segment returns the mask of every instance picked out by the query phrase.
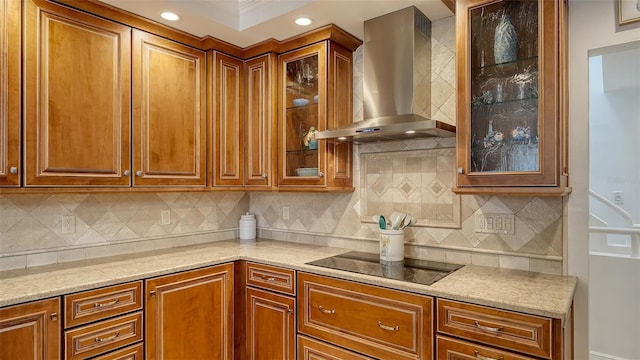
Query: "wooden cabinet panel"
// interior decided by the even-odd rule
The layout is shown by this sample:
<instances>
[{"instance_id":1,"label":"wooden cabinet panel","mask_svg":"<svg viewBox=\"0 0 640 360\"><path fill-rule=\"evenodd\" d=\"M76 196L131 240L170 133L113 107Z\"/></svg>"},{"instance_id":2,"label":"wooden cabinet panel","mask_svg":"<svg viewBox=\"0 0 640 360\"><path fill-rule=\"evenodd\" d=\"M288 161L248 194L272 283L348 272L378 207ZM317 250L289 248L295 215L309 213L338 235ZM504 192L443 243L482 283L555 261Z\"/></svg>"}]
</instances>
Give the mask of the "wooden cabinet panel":
<instances>
[{"instance_id":1,"label":"wooden cabinet panel","mask_svg":"<svg viewBox=\"0 0 640 360\"><path fill-rule=\"evenodd\" d=\"M298 273L299 302L298 313L298 326L299 332L378 358L415 359L430 359L433 355L432 333L433 305L433 298L304 273Z\"/></svg>"},{"instance_id":2,"label":"wooden cabinet panel","mask_svg":"<svg viewBox=\"0 0 640 360\"><path fill-rule=\"evenodd\" d=\"M355 353L346 350L305 336L298 335L297 354L299 360L373 360L371 358Z\"/></svg>"},{"instance_id":3,"label":"wooden cabinet panel","mask_svg":"<svg viewBox=\"0 0 640 360\"><path fill-rule=\"evenodd\" d=\"M353 101L352 97L353 87L353 74L352 53L336 44L330 43L328 74L328 97L330 101L328 121L328 128L333 129L353 123ZM352 158L353 150L352 143L328 142L327 168L328 188L347 189L352 189Z\"/></svg>"},{"instance_id":4,"label":"wooden cabinet panel","mask_svg":"<svg viewBox=\"0 0 640 360\"><path fill-rule=\"evenodd\" d=\"M206 178L206 157L205 153L206 141L206 53L138 30L133 30L133 126L134 130L133 151L134 186L163 185L205 186Z\"/></svg>"},{"instance_id":5,"label":"wooden cabinet panel","mask_svg":"<svg viewBox=\"0 0 640 360\"><path fill-rule=\"evenodd\" d=\"M469 304L446 300L437 299L437 331L443 333L464 338L493 346L512 350L546 358L552 358L553 341L552 334L552 323L551 319Z\"/></svg>"},{"instance_id":6,"label":"wooden cabinet panel","mask_svg":"<svg viewBox=\"0 0 640 360\"><path fill-rule=\"evenodd\" d=\"M146 336L145 340L146 352L146 359L233 359L233 291L234 287L233 264L226 264L150 279L145 282L146 293L145 298Z\"/></svg>"},{"instance_id":7,"label":"wooden cabinet panel","mask_svg":"<svg viewBox=\"0 0 640 360\"><path fill-rule=\"evenodd\" d=\"M60 312L60 301L58 297L53 299L45 300L7 307L0 309L0 360L30 359L37 360L52 360L60 358L61 330L61 323L58 319Z\"/></svg>"},{"instance_id":8,"label":"wooden cabinet panel","mask_svg":"<svg viewBox=\"0 0 640 360\"><path fill-rule=\"evenodd\" d=\"M134 345L118 350L112 352L92 359L94 360L144 360L144 347L142 343Z\"/></svg>"},{"instance_id":9,"label":"wooden cabinet panel","mask_svg":"<svg viewBox=\"0 0 640 360\"><path fill-rule=\"evenodd\" d=\"M296 294L295 270L248 262L246 271L247 277L246 283L249 285L292 295Z\"/></svg>"},{"instance_id":10,"label":"wooden cabinet panel","mask_svg":"<svg viewBox=\"0 0 640 360\"><path fill-rule=\"evenodd\" d=\"M66 295L63 298L65 313L65 328L76 326L137 310L142 309L142 281L137 281L132 283L122 284L108 287L74 294Z\"/></svg>"},{"instance_id":11,"label":"wooden cabinet panel","mask_svg":"<svg viewBox=\"0 0 640 360\"><path fill-rule=\"evenodd\" d=\"M73 186L91 185L100 186L128 186L131 180L123 172L129 168L130 143L130 28L41 0L29 0L25 2L24 47L24 128L25 140L24 149L26 168L25 186L43 186L50 185Z\"/></svg>"},{"instance_id":12,"label":"wooden cabinet panel","mask_svg":"<svg viewBox=\"0 0 640 360\"><path fill-rule=\"evenodd\" d=\"M16 187L20 185L20 134L21 112L21 28L21 0L0 0L0 55L0 104L0 187Z\"/></svg>"},{"instance_id":13,"label":"wooden cabinet panel","mask_svg":"<svg viewBox=\"0 0 640 360\"><path fill-rule=\"evenodd\" d=\"M515 360L535 360L535 358L527 357L502 350L494 348L478 345L473 343L441 336L437 336L436 348L437 350L436 360Z\"/></svg>"},{"instance_id":14,"label":"wooden cabinet panel","mask_svg":"<svg viewBox=\"0 0 640 360\"><path fill-rule=\"evenodd\" d=\"M295 337L296 333L295 320L295 312L296 306L294 298L247 287L247 305L246 310L247 314L246 333L248 359L273 360L281 359L286 360L295 360Z\"/></svg>"},{"instance_id":15,"label":"wooden cabinet panel","mask_svg":"<svg viewBox=\"0 0 640 360\"><path fill-rule=\"evenodd\" d=\"M65 359L70 360L77 360L84 359L111 351L120 347L126 346L142 340L143 339L142 324L142 311L128 315L122 316L109 320L93 323L93 324L65 331Z\"/></svg>"},{"instance_id":16,"label":"wooden cabinet panel","mask_svg":"<svg viewBox=\"0 0 640 360\"><path fill-rule=\"evenodd\" d=\"M215 51L211 55L214 81L212 94L214 107L213 130L212 136L213 140L213 152L212 156L213 162L213 186L236 186L242 188L244 184L244 157L245 153L244 134L244 65L243 61Z\"/></svg>"},{"instance_id":17,"label":"wooden cabinet panel","mask_svg":"<svg viewBox=\"0 0 640 360\"><path fill-rule=\"evenodd\" d=\"M245 161L245 188L249 190L267 189L275 189L277 185L275 179L276 172L277 118L276 106L277 88L277 66L275 54L271 53L249 60L245 62L246 76L246 94Z\"/></svg>"}]
</instances>

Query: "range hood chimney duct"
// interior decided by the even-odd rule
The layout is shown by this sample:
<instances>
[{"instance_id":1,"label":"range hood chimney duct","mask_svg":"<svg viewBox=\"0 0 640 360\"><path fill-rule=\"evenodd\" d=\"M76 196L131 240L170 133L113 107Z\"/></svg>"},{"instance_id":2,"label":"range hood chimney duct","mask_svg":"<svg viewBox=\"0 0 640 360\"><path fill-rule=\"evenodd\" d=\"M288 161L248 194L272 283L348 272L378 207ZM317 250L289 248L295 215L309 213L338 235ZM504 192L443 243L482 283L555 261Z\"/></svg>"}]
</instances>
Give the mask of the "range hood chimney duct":
<instances>
[{"instance_id":1,"label":"range hood chimney duct","mask_svg":"<svg viewBox=\"0 0 640 360\"><path fill-rule=\"evenodd\" d=\"M363 82L364 120L339 128L316 133L316 138L358 143L365 142L433 137L448 137L455 136L455 126L430 119L431 103L431 21L415 7L411 6L364 22L364 53L363 57L364 77Z\"/></svg>"}]
</instances>

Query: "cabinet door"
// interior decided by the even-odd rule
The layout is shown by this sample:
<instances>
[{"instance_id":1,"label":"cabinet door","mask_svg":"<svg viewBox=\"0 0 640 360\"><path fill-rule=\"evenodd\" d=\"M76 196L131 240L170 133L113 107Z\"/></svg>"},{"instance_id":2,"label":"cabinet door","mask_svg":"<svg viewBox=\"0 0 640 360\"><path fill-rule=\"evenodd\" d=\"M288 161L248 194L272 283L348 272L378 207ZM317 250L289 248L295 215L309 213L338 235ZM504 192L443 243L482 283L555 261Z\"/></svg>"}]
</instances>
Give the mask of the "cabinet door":
<instances>
[{"instance_id":1,"label":"cabinet door","mask_svg":"<svg viewBox=\"0 0 640 360\"><path fill-rule=\"evenodd\" d=\"M326 113L327 92L326 85L327 43L323 42L279 55L279 76L281 85L278 109L279 125L278 149L280 158L279 165L279 184L281 189L312 188L325 187L326 143L315 140L312 135L316 131L321 131L327 128Z\"/></svg>"},{"instance_id":2,"label":"cabinet door","mask_svg":"<svg viewBox=\"0 0 640 360\"><path fill-rule=\"evenodd\" d=\"M563 151L564 114L563 109L564 82L561 76L561 67L566 45L561 33L558 14L563 11L560 0L512 1L461 0L456 2L457 41L458 105L457 141L458 157L458 192L477 192L483 189L463 189L467 187L493 187L492 193L562 194L566 185Z\"/></svg>"},{"instance_id":3,"label":"cabinet door","mask_svg":"<svg viewBox=\"0 0 640 360\"><path fill-rule=\"evenodd\" d=\"M214 107L213 130L213 152L212 156L213 162L213 187L219 186L244 188L244 163L245 145L243 141L244 135L244 63L240 60L215 51L212 54L212 63L214 81L212 94Z\"/></svg>"},{"instance_id":4,"label":"cabinet door","mask_svg":"<svg viewBox=\"0 0 640 360\"><path fill-rule=\"evenodd\" d=\"M146 358L150 360L157 359L233 359L233 264L225 264L146 280L145 333Z\"/></svg>"},{"instance_id":5,"label":"cabinet door","mask_svg":"<svg viewBox=\"0 0 640 360\"><path fill-rule=\"evenodd\" d=\"M246 327L247 351L249 359L272 360L282 359L287 360L295 360L295 302L294 298L276 294L252 288L247 288L247 320Z\"/></svg>"},{"instance_id":6,"label":"cabinet door","mask_svg":"<svg viewBox=\"0 0 640 360\"><path fill-rule=\"evenodd\" d=\"M328 128L333 129L353 123L353 103L352 99L353 85L353 74L352 53L338 45L331 43L329 53L328 76L328 113ZM327 174L328 188L339 189L352 189L352 155L353 151L351 143L331 142L327 144Z\"/></svg>"},{"instance_id":7,"label":"cabinet door","mask_svg":"<svg viewBox=\"0 0 640 360\"><path fill-rule=\"evenodd\" d=\"M21 37L20 25L21 13L21 2L17 0L0 0L0 55L0 104L0 187L9 186L16 187L20 185L19 167L20 151L20 125L21 111L20 106L21 84L21 55L20 51Z\"/></svg>"},{"instance_id":8,"label":"cabinet door","mask_svg":"<svg viewBox=\"0 0 640 360\"><path fill-rule=\"evenodd\" d=\"M135 173L133 186L162 185L204 186L206 179L205 131L206 107L206 53L141 31L135 30L133 36L133 162Z\"/></svg>"},{"instance_id":9,"label":"cabinet door","mask_svg":"<svg viewBox=\"0 0 640 360\"><path fill-rule=\"evenodd\" d=\"M245 174L245 189L269 189L277 187L274 179L276 172L276 135L276 121L277 117L276 108L277 104L275 99L277 95L277 70L276 55L268 54L246 61L246 124L245 131L246 135Z\"/></svg>"},{"instance_id":10,"label":"cabinet door","mask_svg":"<svg viewBox=\"0 0 640 360\"><path fill-rule=\"evenodd\" d=\"M59 320L60 308L60 302L58 298L54 298L0 309L0 360L31 359L37 360L60 359L61 329L61 324Z\"/></svg>"},{"instance_id":11,"label":"cabinet door","mask_svg":"<svg viewBox=\"0 0 640 360\"><path fill-rule=\"evenodd\" d=\"M66 185L71 186L129 186L130 178L124 174L129 167L130 147L130 28L42 0L26 0L25 4L24 45L24 117L26 186Z\"/></svg>"}]
</instances>

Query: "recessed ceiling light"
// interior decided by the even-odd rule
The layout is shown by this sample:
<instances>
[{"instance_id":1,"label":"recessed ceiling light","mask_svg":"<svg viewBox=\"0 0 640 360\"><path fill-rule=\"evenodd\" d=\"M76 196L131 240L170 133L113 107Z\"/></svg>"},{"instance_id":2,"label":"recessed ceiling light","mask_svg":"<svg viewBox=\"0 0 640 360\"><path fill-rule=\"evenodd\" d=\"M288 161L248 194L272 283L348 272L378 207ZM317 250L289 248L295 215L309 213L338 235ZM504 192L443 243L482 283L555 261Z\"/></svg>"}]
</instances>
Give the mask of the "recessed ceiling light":
<instances>
[{"instance_id":1,"label":"recessed ceiling light","mask_svg":"<svg viewBox=\"0 0 640 360\"><path fill-rule=\"evenodd\" d=\"M295 22L297 25L306 26L310 25L312 22L313 21L309 18L304 17L300 17L295 20Z\"/></svg>"},{"instance_id":2,"label":"recessed ceiling light","mask_svg":"<svg viewBox=\"0 0 640 360\"><path fill-rule=\"evenodd\" d=\"M343 141L347 140L347 138L343 136L336 138L341 141Z\"/></svg>"},{"instance_id":3,"label":"recessed ceiling light","mask_svg":"<svg viewBox=\"0 0 640 360\"><path fill-rule=\"evenodd\" d=\"M162 14L161 12L161 17L167 20L172 21L176 21L180 19L180 17L176 14L172 12L163 12Z\"/></svg>"},{"instance_id":4,"label":"recessed ceiling light","mask_svg":"<svg viewBox=\"0 0 640 360\"><path fill-rule=\"evenodd\" d=\"M414 134L415 132L415 130L408 130L404 132L407 134Z\"/></svg>"}]
</instances>

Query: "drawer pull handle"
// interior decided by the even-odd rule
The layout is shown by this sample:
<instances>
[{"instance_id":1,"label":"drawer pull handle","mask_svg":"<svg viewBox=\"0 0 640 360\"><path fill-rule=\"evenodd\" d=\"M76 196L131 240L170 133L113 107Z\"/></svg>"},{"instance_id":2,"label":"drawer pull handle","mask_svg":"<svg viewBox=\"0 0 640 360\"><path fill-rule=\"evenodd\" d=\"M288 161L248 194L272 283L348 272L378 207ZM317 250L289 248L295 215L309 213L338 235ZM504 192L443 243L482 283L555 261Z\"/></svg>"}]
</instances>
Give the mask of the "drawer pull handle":
<instances>
[{"instance_id":1,"label":"drawer pull handle","mask_svg":"<svg viewBox=\"0 0 640 360\"><path fill-rule=\"evenodd\" d=\"M320 311L326 314L335 314L336 312L336 310L334 309L326 309L319 305L318 308Z\"/></svg>"},{"instance_id":2,"label":"drawer pull handle","mask_svg":"<svg viewBox=\"0 0 640 360\"><path fill-rule=\"evenodd\" d=\"M496 359L497 358L493 358L480 355L478 351L476 350L475 349L474 353L477 360L504 360L504 358L502 356Z\"/></svg>"},{"instance_id":3,"label":"drawer pull handle","mask_svg":"<svg viewBox=\"0 0 640 360\"><path fill-rule=\"evenodd\" d=\"M104 342L111 341L115 340L119 335L119 331L116 331L114 335L106 338L95 338L94 342L99 343Z\"/></svg>"},{"instance_id":4,"label":"drawer pull handle","mask_svg":"<svg viewBox=\"0 0 640 360\"><path fill-rule=\"evenodd\" d=\"M116 305L119 301L119 299L115 299L114 301L103 303L94 303L94 307L100 308L105 307Z\"/></svg>"},{"instance_id":5,"label":"drawer pull handle","mask_svg":"<svg viewBox=\"0 0 640 360\"><path fill-rule=\"evenodd\" d=\"M275 277L271 277L264 275L262 275L261 278L262 280L270 282L275 282L276 280L276 278Z\"/></svg>"},{"instance_id":6,"label":"drawer pull handle","mask_svg":"<svg viewBox=\"0 0 640 360\"><path fill-rule=\"evenodd\" d=\"M475 321L475 326L479 329L490 332L496 333L504 330L503 329L502 327L491 327L482 325Z\"/></svg>"},{"instance_id":7,"label":"drawer pull handle","mask_svg":"<svg viewBox=\"0 0 640 360\"><path fill-rule=\"evenodd\" d=\"M378 321L377 323L378 327L379 327L384 330L391 331L399 331L399 326L388 326L381 323L381 321Z\"/></svg>"},{"instance_id":8,"label":"drawer pull handle","mask_svg":"<svg viewBox=\"0 0 640 360\"><path fill-rule=\"evenodd\" d=\"M55 312L54 312L50 314L50 319L53 321L57 321L58 317L58 314Z\"/></svg>"}]
</instances>

